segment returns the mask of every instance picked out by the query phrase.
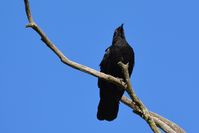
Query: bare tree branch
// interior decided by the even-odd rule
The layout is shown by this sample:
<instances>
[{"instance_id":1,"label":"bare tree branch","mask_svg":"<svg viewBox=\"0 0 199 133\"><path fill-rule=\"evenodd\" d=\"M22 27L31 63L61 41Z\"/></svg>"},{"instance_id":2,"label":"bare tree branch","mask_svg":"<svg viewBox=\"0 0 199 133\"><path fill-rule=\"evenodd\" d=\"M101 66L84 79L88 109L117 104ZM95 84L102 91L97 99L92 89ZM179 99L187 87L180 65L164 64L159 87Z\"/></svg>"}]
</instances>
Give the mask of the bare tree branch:
<instances>
[{"instance_id":1,"label":"bare tree branch","mask_svg":"<svg viewBox=\"0 0 199 133\"><path fill-rule=\"evenodd\" d=\"M120 62L117 64L122 68L124 75L126 83L127 81L127 86L126 90L129 95L134 103L139 107L139 112L141 109L143 119L147 122L153 131L155 133L160 133L160 132L155 123L154 122L153 118L150 115L147 108L144 105L138 98L135 93L132 87L129 76L128 69L129 66L127 62L127 64L122 64L124 63Z\"/></svg>"},{"instance_id":2,"label":"bare tree branch","mask_svg":"<svg viewBox=\"0 0 199 133\"><path fill-rule=\"evenodd\" d=\"M153 112L149 112L154 121L156 125L160 128L166 133L187 133L184 130L174 123ZM132 111L137 114L141 117L142 117L142 112L137 105L133 102L132 101L132 100L124 96L121 98L121 102L134 110Z\"/></svg>"},{"instance_id":3,"label":"bare tree branch","mask_svg":"<svg viewBox=\"0 0 199 133\"><path fill-rule=\"evenodd\" d=\"M185 131L179 127L179 126L172 122L164 118L159 115L152 112L149 112L147 108L144 105L138 98L132 88L128 74L128 70L126 73L124 69L124 74L126 74L126 82L125 82L121 79L112 76L95 70L86 66L77 63L70 60L66 57L64 55L49 39L41 29L34 21L32 17L30 8L28 0L24 0L25 8L26 13L29 24L26 25L27 28L31 28L35 30L40 36L42 41L58 56L63 63L73 68L81 71L94 76L102 79L115 84L125 89L128 93L131 99L131 100L128 98L124 96L122 97L121 101L126 105L133 109L134 113L135 113L142 117L150 126L154 133L158 133L161 132L157 129L156 125L157 126L167 133L185 133ZM120 64L125 70L126 68Z\"/></svg>"}]
</instances>

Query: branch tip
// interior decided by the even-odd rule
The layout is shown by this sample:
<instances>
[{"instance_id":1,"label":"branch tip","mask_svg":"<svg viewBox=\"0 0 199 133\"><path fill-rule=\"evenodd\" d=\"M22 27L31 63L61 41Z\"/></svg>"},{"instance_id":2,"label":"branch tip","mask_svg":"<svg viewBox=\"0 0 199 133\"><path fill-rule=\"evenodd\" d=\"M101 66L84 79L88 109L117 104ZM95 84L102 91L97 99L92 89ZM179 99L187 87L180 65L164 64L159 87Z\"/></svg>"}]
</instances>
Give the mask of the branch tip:
<instances>
[{"instance_id":1,"label":"branch tip","mask_svg":"<svg viewBox=\"0 0 199 133\"><path fill-rule=\"evenodd\" d=\"M30 23L25 26L26 28L30 28L31 26L31 28L35 27L35 23L33 22Z\"/></svg>"},{"instance_id":2,"label":"branch tip","mask_svg":"<svg viewBox=\"0 0 199 133\"><path fill-rule=\"evenodd\" d=\"M128 68L129 64L129 62L125 64L123 62L119 61L117 64L122 68L124 69Z\"/></svg>"}]
</instances>

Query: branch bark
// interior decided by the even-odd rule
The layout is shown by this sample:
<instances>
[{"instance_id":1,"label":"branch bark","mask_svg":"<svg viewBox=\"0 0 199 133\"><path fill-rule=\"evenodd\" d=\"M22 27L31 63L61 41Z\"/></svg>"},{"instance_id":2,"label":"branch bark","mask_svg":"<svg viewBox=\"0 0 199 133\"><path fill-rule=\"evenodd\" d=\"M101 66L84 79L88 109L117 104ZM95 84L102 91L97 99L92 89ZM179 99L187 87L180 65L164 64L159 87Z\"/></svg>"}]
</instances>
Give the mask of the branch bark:
<instances>
[{"instance_id":1,"label":"branch bark","mask_svg":"<svg viewBox=\"0 0 199 133\"><path fill-rule=\"evenodd\" d=\"M29 22L26 26L27 28L31 28L40 35L41 39L46 45L48 47L58 56L63 63L73 68L81 71L94 76L102 79L115 84L125 89L128 93L131 99L127 98L128 97L123 96L121 100L122 102L123 103L133 109L133 112L137 114L143 118L149 125L154 133L160 133L159 129L157 127L161 128L164 132L169 133L185 133L185 131L177 125L174 123L170 121L155 113L148 111L148 110L137 96L132 88L130 81L128 72L126 69L129 67L121 63L118 64L123 68L125 77L126 77L126 82L125 82L121 79L112 76L95 70L86 66L80 64L70 60L66 57L64 55L50 40L41 29L35 22L32 17L29 2L28 0L24 0L26 15Z\"/></svg>"},{"instance_id":2,"label":"branch bark","mask_svg":"<svg viewBox=\"0 0 199 133\"><path fill-rule=\"evenodd\" d=\"M145 121L147 122L154 133L160 133L160 132L155 123L153 119L150 115L147 108L145 106L139 99L136 95L132 87L129 76L128 69L129 66L127 62L127 64L122 64L124 63L120 62L117 64L122 68L126 83L127 83L127 87L126 90L128 94L134 103L138 106L139 112Z\"/></svg>"}]
</instances>

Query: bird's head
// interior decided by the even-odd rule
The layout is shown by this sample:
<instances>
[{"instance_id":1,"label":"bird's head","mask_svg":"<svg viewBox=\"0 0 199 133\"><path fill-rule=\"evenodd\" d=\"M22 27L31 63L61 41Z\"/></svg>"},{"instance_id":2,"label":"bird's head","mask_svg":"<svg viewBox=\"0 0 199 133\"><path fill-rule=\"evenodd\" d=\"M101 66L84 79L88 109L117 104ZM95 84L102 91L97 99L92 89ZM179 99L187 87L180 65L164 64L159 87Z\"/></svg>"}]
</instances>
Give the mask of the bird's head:
<instances>
[{"instance_id":1,"label":"bird's head","mask_svg":"<svg viewBox=\"0 0 199 133\"><path fill-rule=\"evenodd\" d=\"M125 39L125 36L123 26L125 24L122 24L122 25L115 29L113 37L113 40L117 38L120 38Z\"/></svg>"}]
</instances>

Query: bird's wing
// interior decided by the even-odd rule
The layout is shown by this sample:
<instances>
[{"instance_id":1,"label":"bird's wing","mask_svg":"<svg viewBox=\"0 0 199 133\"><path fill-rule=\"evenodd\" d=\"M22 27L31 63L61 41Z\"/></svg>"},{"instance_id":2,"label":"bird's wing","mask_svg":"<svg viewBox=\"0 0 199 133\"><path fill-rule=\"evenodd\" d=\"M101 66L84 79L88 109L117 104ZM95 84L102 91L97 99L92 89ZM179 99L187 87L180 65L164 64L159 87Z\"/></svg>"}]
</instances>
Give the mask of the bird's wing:
<instances>
[{"instance_id":1,"label":"bird's wing","mask_svg":"<svg viewBox=\"0 0 199 133\"><path fill-rule=\"evenodd\" d=\"M107 59L109 58L110 54L110 47L108 47L105 51L104 57L103 58L100 64L101 69L105 64L108 64L105 62L109 61Z\"/></svg>"}]
</instances>

